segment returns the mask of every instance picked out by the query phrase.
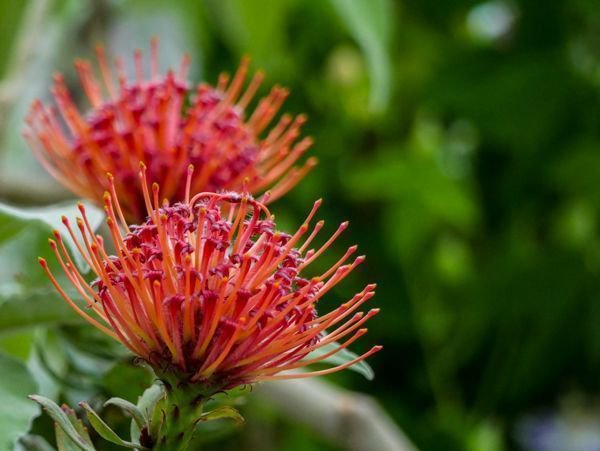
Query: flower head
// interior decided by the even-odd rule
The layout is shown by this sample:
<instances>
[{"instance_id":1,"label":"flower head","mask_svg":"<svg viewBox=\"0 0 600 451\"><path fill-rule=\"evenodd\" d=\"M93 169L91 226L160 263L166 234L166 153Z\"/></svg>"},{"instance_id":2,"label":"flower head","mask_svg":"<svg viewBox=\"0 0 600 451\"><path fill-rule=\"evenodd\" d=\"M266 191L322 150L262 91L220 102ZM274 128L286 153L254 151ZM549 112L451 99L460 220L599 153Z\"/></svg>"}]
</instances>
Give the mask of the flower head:
<instances>
[{"instance_id":1,"label":"flower head","mask_svg":"<svg viewBox=\"0 0 600 451\"><path fill-rule=\"evenodd\" d=\"M63 297L89 322L121 342L152 365L158 373L173 370L189 381L198 382L222 389L264 380L303 377L328 373L348 367L378 351L377 346L350 362L325 370L295 373L290 371L321 361L342 350L365 333L364 323L379 311L359 312L360 306L374 295L374 285L369 285L347 302L323 315L318 314L315 307L322 297L364 260L363 255L347 263L356 250L354 245L330 268L322 274L307 279L304 274L309 265L323 253L346 227L346 222L320 247L310 248L323 225L322 221L310 226L321 201L316 203L299 230L292 235L277 231L273 217L265 205L245 193L200 193L190 199L189 189L193 171L190 167L187 179L187 190L183 201L171 205L166 200L160 203L158 184L144 190L144 199L149 216L142 225L127 226L115 193L114 178L109 179L110 192L104 195L107 223L116 251L115 255L108 255L101 237L93 232L81 205L82 217L76 221L81 237L65 217L63 221L81 253L98 278L89 285L77 269L57 231L50 242L62 268L91 311L84 311L66 294L50 271L45 259L40 262ZM327 345L328 350L313 358L308 354ZM146 167L141 168L142 187L146 187ZM342 342L330 349L331 343Z\"/></svg>"},{"instance_id":2,"label":"flower head","mask_svg":"<svg viewBox=\"0 0 600 451\"><path fill-rule=\"evenodd\" d=\"M315 165L315 159L310 157L302 167L294 165L311 144L310 138L298 139L305 117L284 115L270 131L266 132L289 92L283 88L275 86L250 114L248 107L263 79L263 73L256 73L244 90L248 69L248 59L243 59L237 72L231 80L223 73L215 87L203 83L191 90L186 78L190 59L184 57L178 70L161 74L158 61L157 40L152 40L149 78L145 76L141 51L135 54L136 75L132 81L127 78L122 60L117 59L115 74L107 62L104 50L100 46L97 51L100 81L95 74L89 61L78 60L75 64L83 90L93 109L84 116L77 108L62 76L57 74L52 92L58 109L46 107L38 99L33 103L27 121L28 125L25 135L38 159L55 178L76 194L101 204L104 191L108 188L105 173L113 173L115 188L127 219L142 222L145 217L144 195L136 174L140 162L146 163L148 183L160 183L163 195L173 203L183 199L187 167L192 163L197 169L191 182L191 192L241 190L243 181L247 179L246 190L255 195L271 189L271 201L286 193Z\"/></svg>"}]
</instances>

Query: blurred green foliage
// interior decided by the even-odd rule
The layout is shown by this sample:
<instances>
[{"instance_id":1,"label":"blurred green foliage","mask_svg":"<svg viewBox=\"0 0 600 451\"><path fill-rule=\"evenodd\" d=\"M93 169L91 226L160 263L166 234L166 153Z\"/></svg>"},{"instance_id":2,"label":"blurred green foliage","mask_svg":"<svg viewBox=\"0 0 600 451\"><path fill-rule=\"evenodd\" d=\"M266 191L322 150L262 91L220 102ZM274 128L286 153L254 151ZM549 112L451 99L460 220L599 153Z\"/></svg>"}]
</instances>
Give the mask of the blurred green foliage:
<instances>
[{"instance_id":1,"label":"blurred green foliage","mask_svg":"<svg viewBox=\"0 0 600 451\"><path fill-rule=\"evenodd\" d=\"M350 372L333 377L334 382L376 396L417 445L424 450L489 450L514 448L515 424L527 413L555 406L569 392L598 395L600 372L600 101L600 3L590 0L393 1L341 0L220 0L160 2L156 0L57 0L47 23L54 52L27 79L22 101L13 108L21 115L29 97L46 91L53 72L58 68L74 79L70 63L75 56L87 55L97 39L123 54L138 46L146 49L149 36L160 35L163 62L175 62L184 51L192 54L194 77L214 81L221 70L233 70L243 54L252 55L254 67L267 69L267 82L290 86L292 94L284 109L309 114L307 132L314 136L320 164L288 197L272 206L282 224L296 225L314 199L324 197L326 206L321 213L330 228L348 218L352 228L338 244L337 251L356 242L368 257L366 265L331 295L332 306L370 282L378 283L377 306L383 308L363 342L381 343L386 348L371 360L377 378L371 383ZM323 450L330 446L250 398L244 410L249 422L243 430L229 431L214 449ZM63 391L65 400L116 394L134 400L139 388L122 382L139 374L123 362L99 381L75 384L80 391ZM42 363L34 349L41 332L64 342L74 329L36 330L28 362L32 371L51 364L57 376L73 376L73 366L82 364L60 345ZM23 8L5 1L0 22L0 68L7 68ZM1 169L29 174L38 169L22 143L7 146ZM5 333L0 340L3 350L24 357L23 349ZM33 430L44 436L52 428L47 419L39 418ZM40 254L38 239L30 239L23 255ZM15 127L5 132L4 143L20 143ZM26 274L38 271L34 261L21 267ZM17 256L19 249L3 245L0 250Z\"/></svg>"}]
</instances>

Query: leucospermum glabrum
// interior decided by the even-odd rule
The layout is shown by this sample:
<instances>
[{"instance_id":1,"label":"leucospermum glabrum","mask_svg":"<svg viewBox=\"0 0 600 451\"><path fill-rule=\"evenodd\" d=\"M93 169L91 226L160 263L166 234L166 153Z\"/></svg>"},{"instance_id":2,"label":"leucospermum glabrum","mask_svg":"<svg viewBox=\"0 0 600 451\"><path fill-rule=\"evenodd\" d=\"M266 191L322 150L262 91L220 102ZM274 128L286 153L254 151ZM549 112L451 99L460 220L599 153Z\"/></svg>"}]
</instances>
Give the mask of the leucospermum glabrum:
<instances>
[{"instance_id":1,"label":"leucospermum glabrum","mask_svg":"<svg viewBox=\"0 0 600 451\"><path fill-rule=\"evenodd\" d=\"M189 57L183 57L179 69L161 73L158 57L158 43L155 38L152 42L149 68L145 68L141 50L135 53L135 76L129 79L123 60L117 59L114 67L109 63L103 47L97 48L98 72L94 71L89 61L79 60L75 63L83 91L92 108L83 114L77 106L62 75L56 75L52 91L56 106L49 106L38 100L34 101L27 119L26 138L39 161L61 183L75 194L101 205L104 191L108 189L106 173L113 173L113 183L126 219L135 223L144 222L146 215L143 194L137 175L140 162L146 164L148 183L160 183L162 195L173 203L183 200L188 164L196 167L190 186L192 193L226 190L241 191L243 181L248 192L257 195L271 190L270 201L279 198L296 185L317 162L313 157L300 165L296 164L313 142L310 138L300 139L300 129L306 119L302 114L295 117L285 114L271 127L288 93L287 89L277 86L252 109L253 100L264 78L262 72L255 73L247 84L249 61L245 57L233 78L223 73L215 87L203 82L193 89L187 79Z\"/></svg>"},{"instance_id":2,"label":"leucospermum glabrum","mask_svg":"<svg viewBox=\"0 0 600 451\"><path fill-rule=\"evenodd\" d=\"M321 202L317 201L298 230L292 234L279 231L264 199L256 200L247 191L191 194L195 168L188 167L182 202L171 203L162 197L158 183L148 184L146 166L142 164L139 174L148 219L139 225L129 225L118 197L114 177L108 176L108 189L103 198L114 254L108 254L103 238L91 229L83 205L75 226L65 217L63 222L76 247L98 278L89 284L77 268L58 230L50 242L61 268L86 304L83 308L66 293L43 258L40 263L57 289L69 304L91 324L122 343L151 366L166 388L166 401L161 406L165 420L162 425L146 432L146 444L158 449L176 449L191 438L204 400L218 392L242 385L279 379L301 378L327 374L347 368L365 359L382 348L377 346L349 361L327 369L300 371L304 367L322 362L344 349L366 333L365 323L379 310L361 311L361 307L374 295L375 285L369 285L346 302L322 315L315 309L331 289L363 262L365 256L353 257L357 246L352 246L328 269L321 274L307 276L309 266L327 250L347 226L344 222L322 245L313 246L324 223L313 221Z\"/></svg>"}]
</instances>

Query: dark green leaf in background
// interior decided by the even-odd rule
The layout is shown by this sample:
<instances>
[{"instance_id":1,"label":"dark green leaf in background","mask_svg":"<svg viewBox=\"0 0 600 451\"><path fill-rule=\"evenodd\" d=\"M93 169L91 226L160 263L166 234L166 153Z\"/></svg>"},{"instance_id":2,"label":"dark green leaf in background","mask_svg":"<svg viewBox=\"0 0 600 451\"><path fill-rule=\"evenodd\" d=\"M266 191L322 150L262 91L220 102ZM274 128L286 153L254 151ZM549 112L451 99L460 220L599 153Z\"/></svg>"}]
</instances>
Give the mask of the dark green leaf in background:
<instances>
[{"instance_id":1,"label":"dark green leaf in background","mask_svg":"<svg viewBox=\"0 0 600 451\"><path fill-rule=\"evenodd\" d=\"M373 111L382 112L389 102L392 86L392 67L390 59L389 48L394 24L393 19L395 13L392 0L331 0L334 7L351 34L361 47L367 59L371 81L371 90L370 107Z\"/></svg>"}]
</instances>

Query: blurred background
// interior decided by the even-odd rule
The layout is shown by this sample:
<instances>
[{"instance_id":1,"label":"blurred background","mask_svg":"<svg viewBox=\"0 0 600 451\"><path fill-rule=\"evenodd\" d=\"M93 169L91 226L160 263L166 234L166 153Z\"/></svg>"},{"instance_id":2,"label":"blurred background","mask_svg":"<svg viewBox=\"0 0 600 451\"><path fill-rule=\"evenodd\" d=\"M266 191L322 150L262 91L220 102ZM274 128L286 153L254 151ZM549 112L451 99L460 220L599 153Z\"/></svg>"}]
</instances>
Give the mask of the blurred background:
<instances>
[{"instance_id":1,"label":"blurred background","mask_svg":"<svg viewBox=\"0 0 600 451\"><path fill-rule=\"evenodd\" d=\"M330 228L348 218L352 225L330 254L330 260L356 242L368 261L331 294L329 302L336 306L371 281L379 284L375 303L383 312L371 321L370 332L354 349L358 352L379 342L385 349L369 361L377 376L372 382L351 371L327 378L331 383L375 397L419 450L600 450L600 23L600 3L593 0L448 1L422 0L190 0L166 2L155 0L2 0L0 22L0 198L11 205L42 205L69 197L38 166L20 135L29 102L37 96L47 99L53 74L60 70L77 90L73 58L92 56L95 43L102 42L113 52L129 57L136 47L148 52L150 36L159 36L161 67L177 64L183 52L192 55L192 80L215 82L220 71L234 71L242 55L251 55L253 68L267 71L266 87L279 83L292 89L284 111L309 114L305 133L314 137L319 166L289 195L272 206L282 227L297 227L313 201L322 196L326 203L321 213ZM126 359L115 366L109 363L106 348L93 333L75 325L62 303L53 297L34 259L45 251L47 233L0 218L0 348L14 362L26 362L38 390L72 403L90 396L122 395L134 401L147 382ZM202 449L311 451L341 449L250 394L241 410L249 421L245 427L221 432ZM32 433L52 441L50 420L40 418L34 421ZM0 388L0 402L11 393Z\"/></svg>"}]
</instances>

